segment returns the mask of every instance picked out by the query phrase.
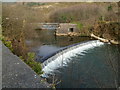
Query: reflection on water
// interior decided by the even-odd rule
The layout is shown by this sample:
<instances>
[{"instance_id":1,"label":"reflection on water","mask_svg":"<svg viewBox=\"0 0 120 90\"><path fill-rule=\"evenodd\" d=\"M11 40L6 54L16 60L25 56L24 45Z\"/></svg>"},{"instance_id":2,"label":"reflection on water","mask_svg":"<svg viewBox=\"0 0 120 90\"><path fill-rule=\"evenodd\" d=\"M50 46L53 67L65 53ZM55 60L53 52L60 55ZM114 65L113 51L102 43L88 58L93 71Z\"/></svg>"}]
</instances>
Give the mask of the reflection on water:
<instances>
[{"instance_id":1,"label":"reflection on water","mask_svg":"<svg viewBox=\"0 0 120 90\"><path fill-rule=\"evenodd\" d=\"M57 88L97 88L99 87L112 88L110 87L115 88L115 74L112 68L109 60L115 61L111 63L114 63L117 67L117 64L116 63L118 58L116 58L118 54L114 53L118 51L116 51L115 47L114 47L110 45L105 45L100 47L84 51L84 55L82 55L78 53L77 56L71 58L70 62L68 63L66 67L59 68L54 71L53 73L59 81L60 80L62 81L57 86ZM82 41L89 40L89 38L87 37L68 37L64 36L58 37L54 36L54 30L44 30L38 31L38 30L34 32L38 35L26 40L26 43L30 49L32 51L36 52L37 56L37 60L42 62L41 60L48 55L55 52L63 47L76 43L78 43ZM109 54L108 52L109 50Z\"/></svg>"},{"instance_id":2,"label":"reflection on water","mask_svg":"<svg viewBox=\"0 0 120 90\"><path fill-rule=\"evenodd\" d=\"M90 40L90 38L88 37L79 37L73 36L75 37L61 36L55 36L54 34L55 30L36 30L35 32L37 35L27 40L26 41L27 46L32 49L29 50L36 52L37 56L37 61L40 61L41 58L45 57L50 54L55 52L61 48L72 44L82 42L80 41Z\"/></svg>"},{"instance_id":3,"label":"reflection on water","mask_svg":"<svg viewBox=\"0 0 120 90\"><path fill-rule=\"evenodd\" d=\"M50 45L45 45L41 46L39 49L38 47L37 56L37 61L43 62L43 59L49 55L50 55L55 52L59 50L61 48L56 46Z\"/></svg>"}]
</instances>

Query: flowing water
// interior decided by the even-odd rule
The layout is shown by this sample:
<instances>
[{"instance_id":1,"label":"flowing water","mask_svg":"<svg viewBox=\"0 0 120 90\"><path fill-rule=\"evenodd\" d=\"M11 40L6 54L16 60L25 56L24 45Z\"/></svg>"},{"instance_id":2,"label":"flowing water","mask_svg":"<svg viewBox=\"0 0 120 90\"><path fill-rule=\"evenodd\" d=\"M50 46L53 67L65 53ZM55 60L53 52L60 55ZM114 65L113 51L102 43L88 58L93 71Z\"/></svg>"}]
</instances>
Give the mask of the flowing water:
<instances>
[{"instance_id":1,"label":"flowing water","mask_svg":"<svg viewBox=\"0 0 120 90\"><path fill-rule=\"evenodd\" d=\"M67 52L59 55L56 59L51 62L50 62L43 68L44 74L41 76L48 78L48 81L52 81L50 80L54 78L53 77L57 80L56 83L57 84L56 87L59 88L96 88L100 87L107 88L115 88L117 79L117 72L118 54L118 50L117 46L103 43L97 40L93 40L95 41L88 41L80 44L78 48L68 50ZM83 37L73 37L72 39L69 37L55 37L54 35L54 31L52 30L44 30L40 31L37 31L37 33L39 37L30 39L26 41L29 46L32 45L31 47L33 48L30 50L36 52L37 61L42 62L44 62L45 59L44 58L52 55L56 52L60 50L69 45L83 41L90 40L89 38ZM57 82L61 81L60 82L60 83Z\"/></svg>"},{"instance_id":2,"label":"flowing water","mask_svg":"<svg viewBox=\"0 0 120 90\"><path fill-rule=\"evenodd\" d=\"M61 56L52 62L47 64L48 65L43 68L44 73L43 76L47 77L47 75L52 76L50 75L55 76L59 83L60 80L62 82L57 85L57 88L97 88L101 87L110 88L115 88L116 84L115 80L117 80L116 77L116 73L115 75L117 68L118 56L117 51L118 51L116 46L109 45L101 43L95 44L96 43L91 43L80 47L75 50L73 50L70 52L66 53L62 55L63 56L61 60ZM112 66L111 64L110 62L112 62Z\"/></svg>"}]
</instances>

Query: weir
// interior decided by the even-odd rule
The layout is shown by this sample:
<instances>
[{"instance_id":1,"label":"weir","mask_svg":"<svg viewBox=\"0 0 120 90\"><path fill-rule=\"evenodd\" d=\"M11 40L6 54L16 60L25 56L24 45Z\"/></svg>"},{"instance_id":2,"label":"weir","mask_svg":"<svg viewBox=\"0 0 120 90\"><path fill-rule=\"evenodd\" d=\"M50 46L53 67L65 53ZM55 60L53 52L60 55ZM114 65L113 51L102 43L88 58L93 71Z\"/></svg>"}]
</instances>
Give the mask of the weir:
<instances>
[{"instance_id":1,"label":"weir","mask_svg":"<svg viewBox=\"0 0 120 90\"><path fill-rule=\"evenodd\" d=\"M44 69L42 69L44 72L44 74L42 74L42 77L49 77L47 75L49 74L56 69L67 65L68 62L70 62L70 58L75 56L79 53L82 55L86 55L84 54L85 52L85 51L93 48L96 47L103 45L105 43L98 41L100 40L92 40L94 41L83 42L85 43L81 42L83 43L79 43L72 45L68 46L55 53L51 56L47 57L47 58L42 64L42 68Z\"/></svg>"},{"instance_id":2,"label":"weir","mask_svg":"<svg viewBox=\"0 0 120 90\"><path fill-rule=\"evenodd\" d=\"M51 30L55 30L59 27L59 23L40 23L41 27L41 29L46 29Z\"/></svg>"}]
</instances>

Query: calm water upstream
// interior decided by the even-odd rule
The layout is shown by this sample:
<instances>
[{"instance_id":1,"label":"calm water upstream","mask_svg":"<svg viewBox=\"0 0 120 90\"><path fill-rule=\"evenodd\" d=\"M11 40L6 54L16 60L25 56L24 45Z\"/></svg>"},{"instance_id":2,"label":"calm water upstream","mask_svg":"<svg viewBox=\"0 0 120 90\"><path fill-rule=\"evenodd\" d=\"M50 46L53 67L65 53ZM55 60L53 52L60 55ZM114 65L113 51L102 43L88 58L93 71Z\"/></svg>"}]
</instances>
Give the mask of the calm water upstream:
<instances>
[{"instance_id":1,"label":"calm water upstream","mask_svg":"<svg viewBox=\"0 0 120 90\"><path fill-rule=\"evenodd\" d=\"M82 50L84 51L80 52L76 53L74 56L69 58L68 61L69 62L66 62L64 66L55 68L53 71L53 69L49 67L49 68L51 71L51 72L46 74L50 75L55 76L55 79L57 79L57 82L62 81L55 87L60 88L94 88L103 87L107 88L113 87L113 89L116 85L116 81L114 80L117 80L116 77L117 74L114 73L116 73L118 57L118 50L117 46L108 44L103 44L99 46L94 47L94 44L91 43L92 46L93 44L93 48L83 49ZM35 31L38 35L38 37L35 37L25 41L30 48L31 46L31 51L37 52L36 53L36 55L37 61L44 62L43 59L44 58L53 53L57 51L63 47L76 43L78 43L82 41L86 41L91 39L90 38L84 37L72 37L74 38L66 37L55 37L54 34L54 30L43 30L39 31ZM56 66L59 62L55 62ZM81 49L79 50L81 51ZM48 78L49 80L49 77Z\"/></svg>"},{"instance_id":2,"label":"calm water upstream","mask_svg":"<svg viewBox=\"0 0 120 90\"><path fill-rule=\"evenodd\" d=\"M43 58L57 51L63 47L77 43L84 41L90 40L90 38L88 37L72 37L62 36L58 36L58 37L54 35L54 30L50 30L52 29L48 30L38 30L34 33L36 33L36 36L30 39L26 40L26 44L27 44L30 49L31 47L30 51L34 51L36 53L37 61L39 61L43 62L42 58Z\"/></svg>"}]
</instances>

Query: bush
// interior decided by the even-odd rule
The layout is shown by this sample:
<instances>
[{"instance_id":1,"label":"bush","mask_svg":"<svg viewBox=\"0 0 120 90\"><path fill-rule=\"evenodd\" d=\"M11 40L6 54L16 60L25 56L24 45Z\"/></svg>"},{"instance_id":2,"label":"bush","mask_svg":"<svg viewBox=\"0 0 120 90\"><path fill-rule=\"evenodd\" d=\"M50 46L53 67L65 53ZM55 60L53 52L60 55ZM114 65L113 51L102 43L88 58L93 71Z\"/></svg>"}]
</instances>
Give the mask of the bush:
<instances>
[{"instance_id":1,"label":"bush","mask_svg":"<svg viewBox=\"0 0 120 90\"><path fill-rule=\"evenodd\" d=\"M45 5L45 3L40 3L30 2L26 4L29 6L36 6Z\"/></svg>"},{"instance_id":2,"label":"bush","mask_svg":"<svg viewBox=\"0 0 120 90\"><path fill-rule=\"evenodd\" d=\"M77 28L82 29L83 28L83 24L79 22L73 22L73 24L77 24Z\"/></svg>"},{"instance_id":3,"label":"bush","mask_svg":"<svg viewBox=\"0 0 120 90\"><path fill-rule=\"evenodd\" d=\"M26 55L28 55L28 58L26 62L37 74L43 74L42 67L41 68L41 63L34 61L35 57L35 53L31 52L30 52Z\"/></svg>"},{"instance_id":4,"label":"bush","mask_svg":"<svg viewBox=\"0 0 120 90\"><path fill-rule=\"evenodd\" d=\"M75 5L68 8L67 6L67 8L63 8L55 11L52 13L51 13L50 17L52 22L61 22L59 23L63 22L61 23L66 23L67 19L68 20L71 22L75 21L86 20L93 17L96 18L94 17L101 15L99 14L103 13L102 8L100 8L100 6L96 4L88 4L82 3L79 5ZM58 19L62 17L63 17L63 19Z\"/></svg>"},{"instance_id":5,"label":"bush","mask_svg":"<svg viewBox=\"0 0 120 90\"><path fill-rule=\"evenodd\" d=\"M0 39L5 45L7 47L12 51L13 51L12 42L3 36L1 36Z\"/></svg>"},{"instance_id":6,"label":"bush","mask_svg":"<svg viewBox=\"0 0 120 90\"><path fill-rule=\"evenodd\" d=\"M0 38L7 47L10 48L11 52L12 50L14 54L18 56L27 64L38 74L42 74L43 72L42 73L42 68L40 63L34 61L35 57L35 54L33 53L28 53L28 48L26 47L25 40L25 29L26 31L27 33L30 33L30 32L27 32L27 30L25 27L25 24L29 22L28 21L31 17L32 16L28 15L27 10L30 11L31 10L28 10L29 9L25 7L20 5L16 5L15 9L14 7L13 9L12 4L6 5L8 4L3 4L3 9L2 24L2 33L4 37L0 37Z\"/></svg>"},{"instance_id":7,"label":"bush","mask_svg":"<svg viewBox=\"0 0 120 90\"><path fill-rule=\"evenodd\" d=\"M111 11L113 8L110 4L108 7L108 11Z\"/></svg>"},{"instance_id":8,"label":"bush","mask_svg":"<svg viewBox=\"0 0 120 90\"><path fill-rule=\"evenodd\" d=\"M103 16L104 18L104 20L109 20L107 21L111 20L111 16L113 20L118 20L117 16L115 12L115 9L118 7L114 4L113 3L114 7L109 3L89 3L91 4L85 3L79 3L78 5L74 5L69 7L69 8L67 7L61 8L52 12L50 15L50 21L53 22L63 23L74 22L74 21L77 22L81 22L86 24L87 25L93 25L95 21L98 21L100 16Z\"/></svg>"}]
</instances>

